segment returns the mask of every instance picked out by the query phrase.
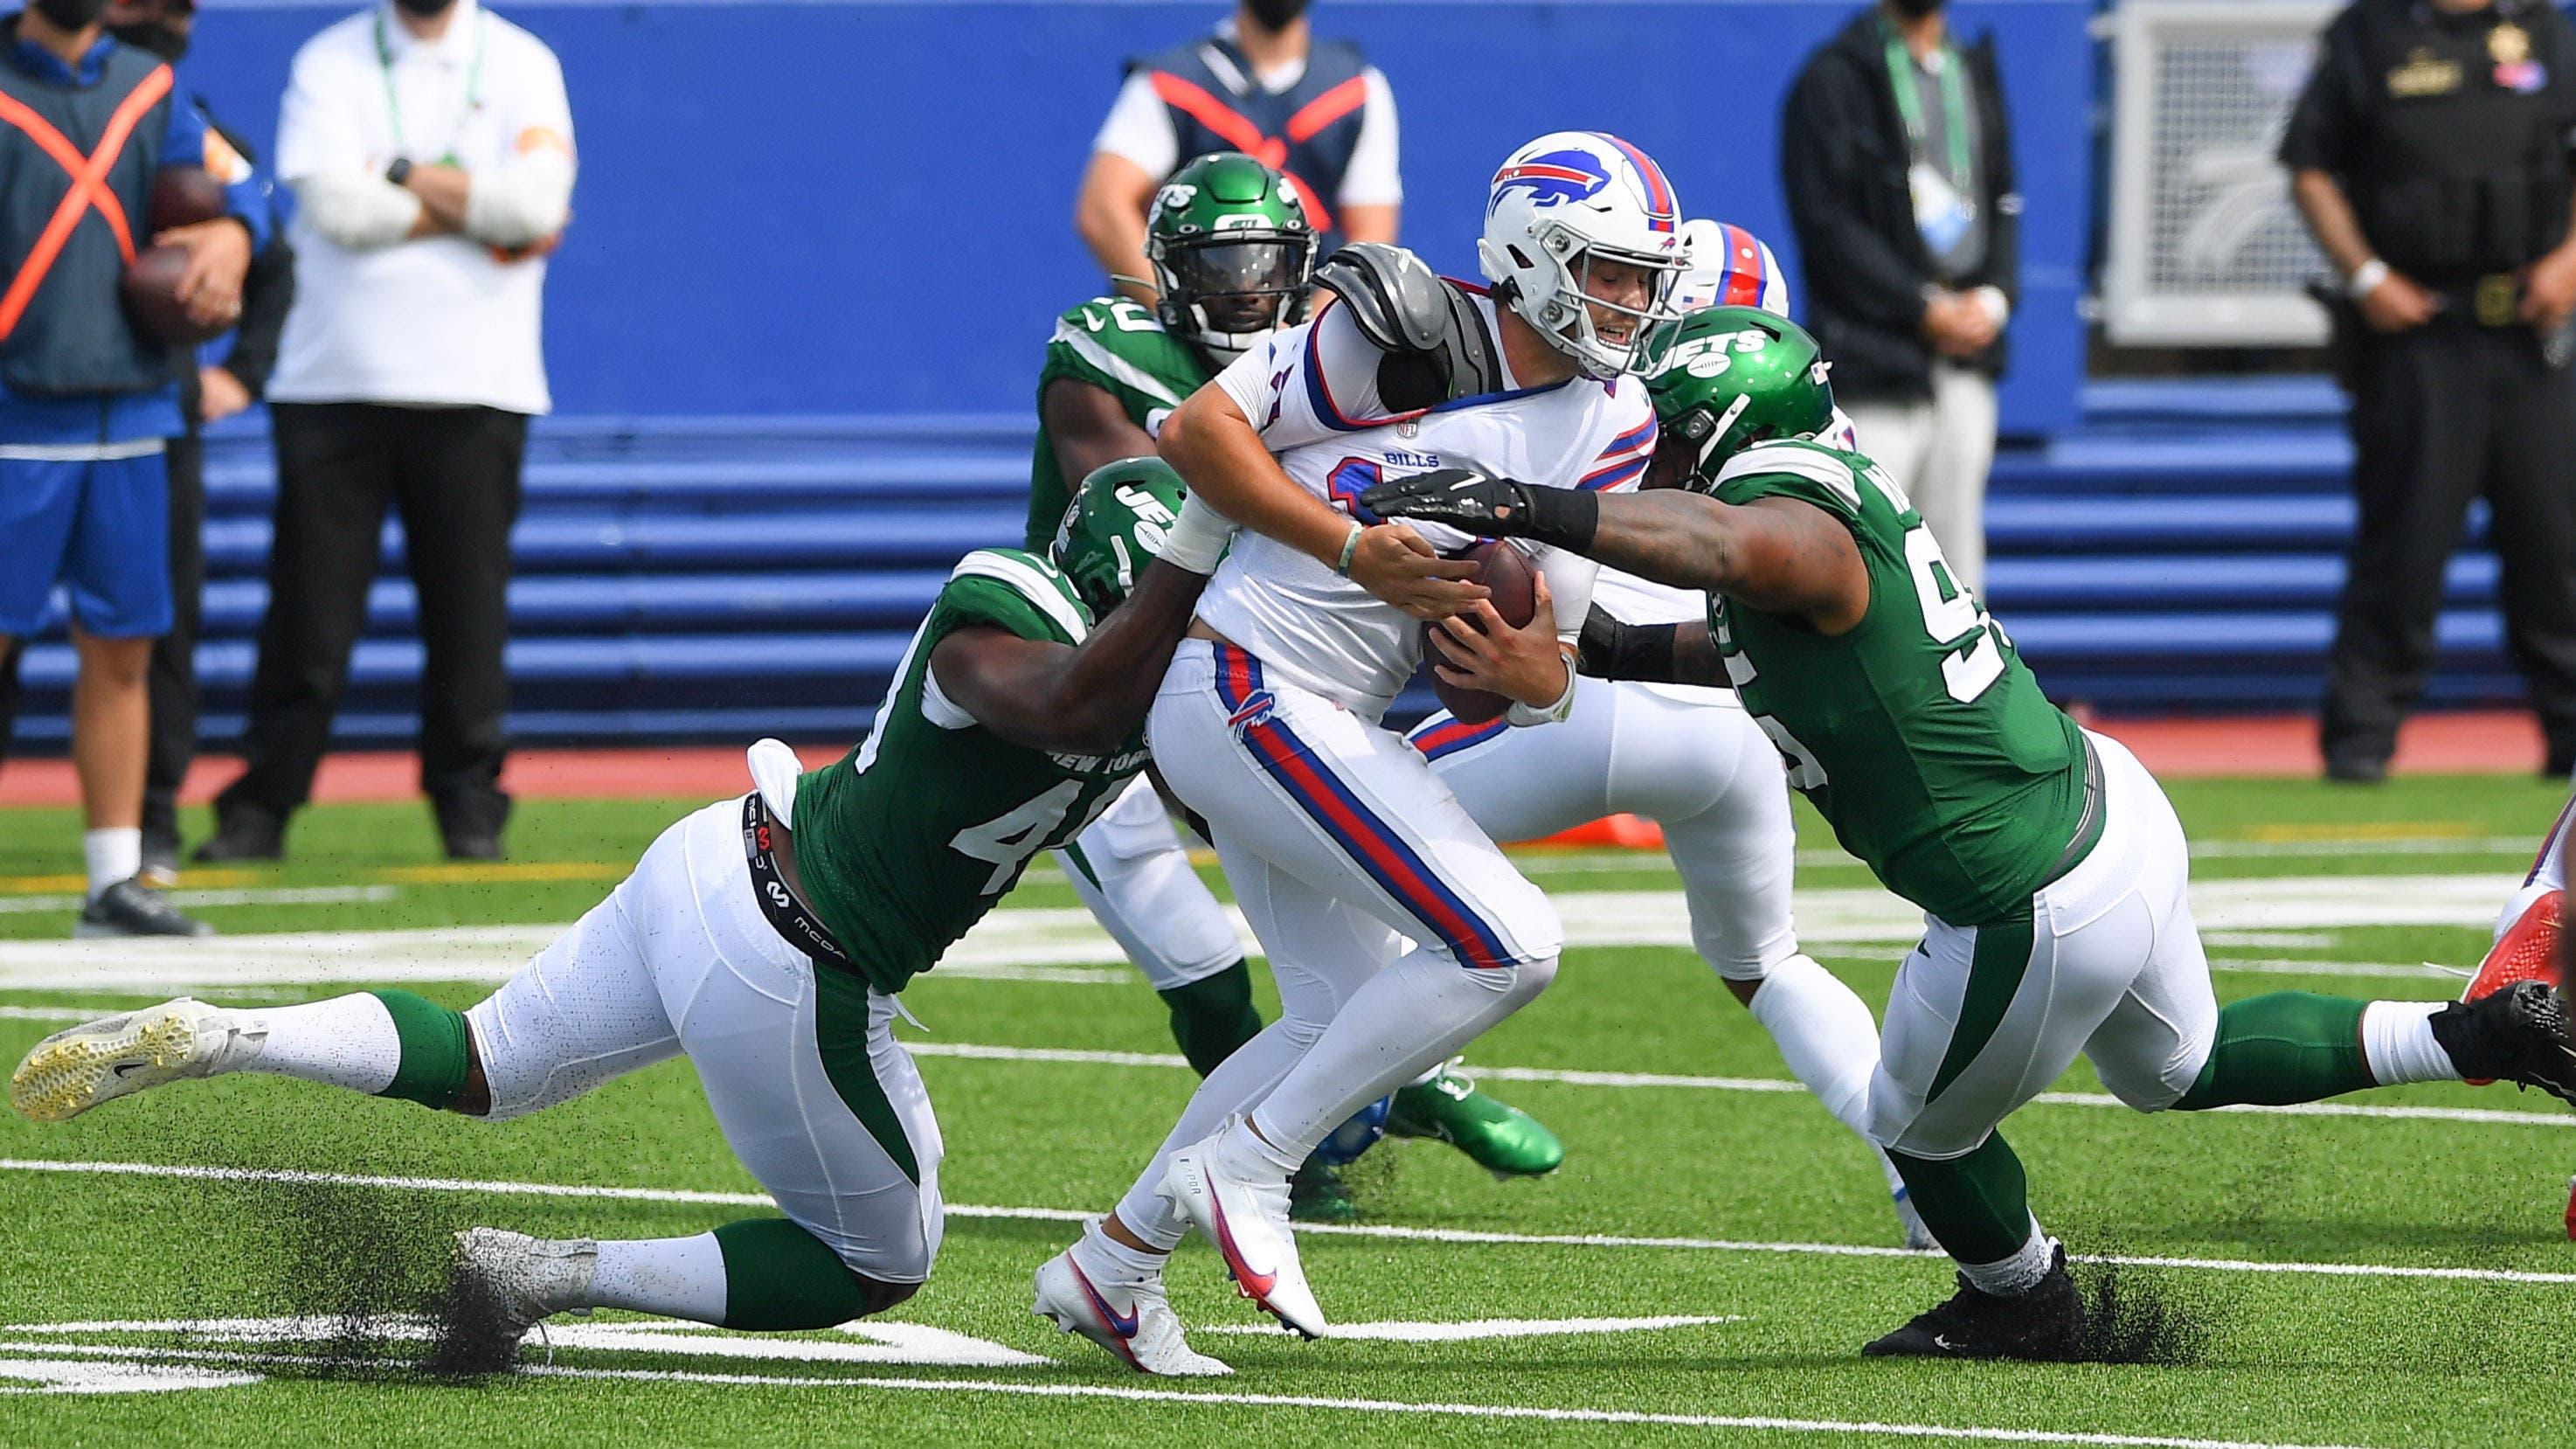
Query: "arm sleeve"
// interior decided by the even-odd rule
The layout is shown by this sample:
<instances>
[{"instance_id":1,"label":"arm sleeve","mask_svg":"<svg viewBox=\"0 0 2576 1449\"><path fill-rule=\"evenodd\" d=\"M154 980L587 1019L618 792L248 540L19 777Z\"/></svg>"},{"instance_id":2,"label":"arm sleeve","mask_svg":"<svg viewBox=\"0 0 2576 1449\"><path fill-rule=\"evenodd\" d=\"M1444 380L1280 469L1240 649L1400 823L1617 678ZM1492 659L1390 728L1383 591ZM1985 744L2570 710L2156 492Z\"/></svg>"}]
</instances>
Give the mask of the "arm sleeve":
<instances>
[{"instance_id":1,"label":"arm sleeve","mask_svg":"<svg viewBox=\"0 0 2576 1449\"><path fill-rule=\"evenodd\" d=\"M174 77L161 153L165 165L200 166L226 185L226 215L240 221L249 233L254 253L265 244L269 234L267 187L244 157L207 125L185 81Z\"/></svg>"},{"instance_id":2,"label":"arm sleeve","mask_svg":"<svg viewBox=\"0 0 2576 1449\"><path fill-rule=\"evenodd\" d=\"M390 245L404 240L421 215L423 204L419 196L380 177L363 171L333 171L306 175L292 184L301 211L319 234L344 247L360 250Z\"/></svg>"},{"instance_id":3,"label":"arm sleeve","mask_svg":"<svg viewBox=\"0 0 2576 1449\"><path fill-rule=\"evenodd\" d=\"M273 230L269 244L255 254L245 278L242 307L232 346L222 365L256 398L263 397L277 358L279 336L294 293L294 254L284 238Z\"/></svg>"},{"instance_id":4,"label":"arm sleeve","mask_svg":"<svg viewBox=\"0 0 2576 1449\"><path fill-rule=\"evenodd\" d=\"M1254 424L1273 453L1387 422L1394 417L1378 399L1377 370L1382 354L1362 336L1346 309L1334 306L1313 322L1279 332L1229 366L1215 381Z\"/></svg>"},{"instance_id":5,"label":"arm sleeve","mask_svg":"<svg viewBox=\"0 0 2576 1449\"><path fill-rule=\"evenodd\" d=\"M1875 230L1850 200L1870 180L1859 174L1852 137L1877 122L1830 59L1813 62L1792 89L1783 116L1782 173L1788 207L1799 246L1813 310L1817 296L1830 294L1838 307L1883 325L1910 330L1920 324L1925 308L1922 292L1930 276L1921 266Z\"/></svg>"},{"instance_id":6,"label":"arm sleeve","mask_svg":"<svg viewBox=\"0 0 2576 1449\"><path fill-rule=\"evenodd\" d=\"M511 112L512 156L500 166L475 173L469 184L463 230L474 239L505 248L525 247L559 233L567 222L576 166L571 115L560 65L554 54L531 42L534 51L521 93L514 98Z\"/></svg>"},{"instance_id":7,"label":"arm sleeve","mask_svg":"<svg viewBox=\"0 0 2576 1449\"><path fill-rule=\"evenodd\" d=\"M1982 159L1988 197L1988 234L1986 254L1979 269L1979 283L2000 293L2006 317L2018 302L2020 282L2019 222L2024 200L2018 192L2012 148L2011 122L1991 34L1981 38L1977 48L1977 72L1985 94L1985 128Z\"/></svg>"},{"instance_id":8,"label":"arm sleeve","mask_svg":"<svg viewBox=\"0 0 2576 1449\"><path fill-rule=\"evenodd\" d=\"M1372 65L1362 73L1365 93L1359 134L1336 198L1338 205L1398 205L1404 200L1400 169L1399 123L1393 94L1382 72Z\"/></svg>"},{"instance_id":9,"label":"arm sleeve","mask_svg":"<svg viewBox=\"0 0 2576 1449\"><path fill-rule=\"evenodd\" d=\"M2328 28L2318 48L2317 61L2285 127L2277 158L2291 170L2318 170L2339 176L2347 173L2361 112L2352 82L2353 61L2351 33L2340 20Z\"/></svg>"},{"instance_id":10,"label":"arm sleeve","mask_svg":"<svg viewBox=\"0 0 2576 1449\"><path fill-rule=\"evenodd\" d=\"M1093 151L1121 156L1154 178L1168 177L1179 163L1177 138L1167 110L1154 90L1149 71L1140 66L1129 73L1093 143Z\"/></svg>"}]
</instances>

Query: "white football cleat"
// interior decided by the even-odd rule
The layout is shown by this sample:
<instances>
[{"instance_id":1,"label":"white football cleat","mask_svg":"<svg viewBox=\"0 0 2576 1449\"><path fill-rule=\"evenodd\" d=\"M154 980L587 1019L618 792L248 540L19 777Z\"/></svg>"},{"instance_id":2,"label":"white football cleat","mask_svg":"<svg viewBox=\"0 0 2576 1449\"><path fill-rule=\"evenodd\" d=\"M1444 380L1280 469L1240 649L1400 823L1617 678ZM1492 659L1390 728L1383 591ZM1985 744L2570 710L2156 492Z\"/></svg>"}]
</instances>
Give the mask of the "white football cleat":
<instances>
[{"instance_id":1,"label":"white football cleat","mask_svg":"<svg viewBox=\"0 0 2576 1449\"><path fill-rule=\"evenodd\" d=\"M1075 1263L1069 1250L1047 1261L1035 1274L1034 1315L1054 1322L1062 1332L1080 1334L1138 1373L1165 1376L1225 1376L1234 1372L1228 1364L1192 1350L1159 1282L1098 1284ZM1114 1301L1123 1298L1127 1302L1123 1314Z\"/></svg>"},{"instance_id":2,"label":"white football cleat","mask_svg":"<svg viewBox=\"0 0 2576 1449\"><path fill-rule=\"evenodd\" d=\"M456 1232L451 1266L458 1292L499 1321L513 1344L541 1320L566 1311L588 1315L587 1296L596 1272L598 1245L593 1239L547 1240L508 1230L478 1227Z\"/></svg>"},{"instance_id":3,"label":"white football cleat","mask_svg":"<svg viewBox=\"0 0 2576 1449\"><path fill-rule=\"evenodd\" d=\"M1329 1326L1302 1273L1289 1220L1288 1180L1284 1174L1274 1181L1252 1181L1224 1171L1218 1150L1226 1128L1173 1154L1162 1189L1216 1247L1242 1294L1290 1329L1310 1339L1321 1338Z\"/></svg>"},{"instance_id":4,"label":"white football cleat","mask_svg":"<svg viewBox=\"0 0 2576 1449\"><path fill-rule=\"evenodd\" d=\"M10 1102L20 1114L39 1122L63 1122L109 1100L185 1078L202 1077L237 1066L255 1055L265 1033L244 1030L237 1015L193 999L179 999L71 1027L42 1039L22 1060L10 1077Z\"/></svg>"}]
</instances>

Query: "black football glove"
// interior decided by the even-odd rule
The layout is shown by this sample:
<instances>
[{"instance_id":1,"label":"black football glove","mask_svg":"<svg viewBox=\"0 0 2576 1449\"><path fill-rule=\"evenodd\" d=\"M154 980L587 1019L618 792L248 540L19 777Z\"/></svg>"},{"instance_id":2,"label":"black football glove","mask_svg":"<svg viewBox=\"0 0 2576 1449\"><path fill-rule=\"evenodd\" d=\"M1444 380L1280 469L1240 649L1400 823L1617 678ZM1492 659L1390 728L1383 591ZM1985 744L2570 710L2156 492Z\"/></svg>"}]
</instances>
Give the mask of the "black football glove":
<instances>
[{"instance_id":1,"label":"black football glove","mask_svg":"<svg viewBox=\"0 0 2576 1449\"><path fill-rule=\"evenodd\" d=\"M1537 487L1460 468L1447 468L1382 482L1361 493L1360 507L1388 518L1407 518L1440 523L1477 537L1523 537L1579 552L1590 545L1597 525L1598 505L1595 495L1581 490Z\"/></svg>"}]
</instances>

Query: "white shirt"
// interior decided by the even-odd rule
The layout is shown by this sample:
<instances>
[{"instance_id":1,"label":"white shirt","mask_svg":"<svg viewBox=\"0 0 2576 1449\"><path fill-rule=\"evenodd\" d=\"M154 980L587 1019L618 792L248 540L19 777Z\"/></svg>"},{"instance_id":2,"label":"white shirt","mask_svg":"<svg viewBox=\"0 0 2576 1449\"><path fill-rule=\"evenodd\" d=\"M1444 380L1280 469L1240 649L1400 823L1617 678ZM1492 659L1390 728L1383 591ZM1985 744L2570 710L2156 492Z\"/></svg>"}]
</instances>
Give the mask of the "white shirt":
<instances>
[{"instance_id":1,"label":"white shirt","mask_svg":"<svg viewBox=\"0 0 2576 1449\"><path fill-rule=\"evenodd\" d=\"M1644 385L1630 377L1606 384L1586 378L1529 390L1516 388L1424 412L1391 414L1375 393L1378 354L1351 322L1346 308L1332 308L1314 322L1274 334L1223 371L1215 382L1245 412L1291 479L1346 511L1358 492L1383 479L1461 465L1547 487L1633 488L1657 435ZM1198 613L1211 627L1259 657L1265 668L1375 721L1415 672L1422 654L1421 624L1304 553L1248 530L1240 533L1201 598ZM1577 555L1541 546L1529 550L1551 593L1562 639L1575 639L1589 606L1595 565ZM1442 525L1415 522L1414 526L1437 550L1456 550L1472 540Z\"/></svg>"},{"instance_id":2,"label":"white shirt","mask_svg":"<svg viewBox=\"0 0 2576 1449\"><path fill-rule=\"evenodd\" d=\"M442 235L355 250L324 237L301 210L289 232L296 255L296 289L268 396L286 402L360 401L420 405L473 404L531 415L551 408L541 349L542 254L507 262L481 241ZM385 6L348 17L308 40L294 59L280 117L275 171L286 184L332 172L380 175L398 155L423 165L451 159L469 173L493 173L518 156L551 147L570 154L573 130L560 65L544 42L470 0L457 0L439 40L417 41Z\"/></svg>"},{"instance_id":3,"label":"white shirt","mask_svg":"<svg viewBox=\"0 0 2576 1449\"><path fill-rule=\"evenodd\" d=\"M1367 65L1362 72L1364 94L1359 135L1334 201L1334 207L1400 204L1404 196L1399 171L1398 121L1391 89L1379 68ZM1167 177L1181 164L1176 133L1164 102L1155 93L1149 73L1141 68L1128 76L1093 143L1093 151L1121 156L1155 179ZM1291 89L1305 76L1306 60L1302 57L1282 66L1258 72L1248 80L1274 95Z\"/></svg>"}]
</instances>

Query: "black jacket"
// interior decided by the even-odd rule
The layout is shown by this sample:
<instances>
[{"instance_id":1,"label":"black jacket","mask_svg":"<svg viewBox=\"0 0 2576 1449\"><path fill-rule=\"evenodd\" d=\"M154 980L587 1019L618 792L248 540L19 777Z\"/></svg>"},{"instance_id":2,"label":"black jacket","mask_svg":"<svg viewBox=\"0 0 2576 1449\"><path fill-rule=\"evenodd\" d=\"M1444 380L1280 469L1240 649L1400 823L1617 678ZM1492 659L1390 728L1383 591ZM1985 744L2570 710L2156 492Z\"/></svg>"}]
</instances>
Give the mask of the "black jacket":
<instances>
[{"instance_id":1,"label":"black jacket","mask_svg":"<svg viewBox=\"0 0 2576 1449\"><path fill-rule=\"evenodd\" d=\"M1877 9L1866 10L1815 53L1792 86L1783 113L1782 174L1804 278L1806 323L1833 364L1833 389L1844 399L1928 398L1933 352L1920 336L1924 289L1933 283L1932 260L1917 228L1907 181L1909 155L1888 72ZM1992 284L2018 305L2018 212L2007 122L1990 34L1961 45L1982 148L1978 205L1987 226L1987 253L1977 272L1957 283L1961 290ZM2004 369L2006 344L2002 337L1972 364L1992 377Z\"/></svg>"}]
</instances>

